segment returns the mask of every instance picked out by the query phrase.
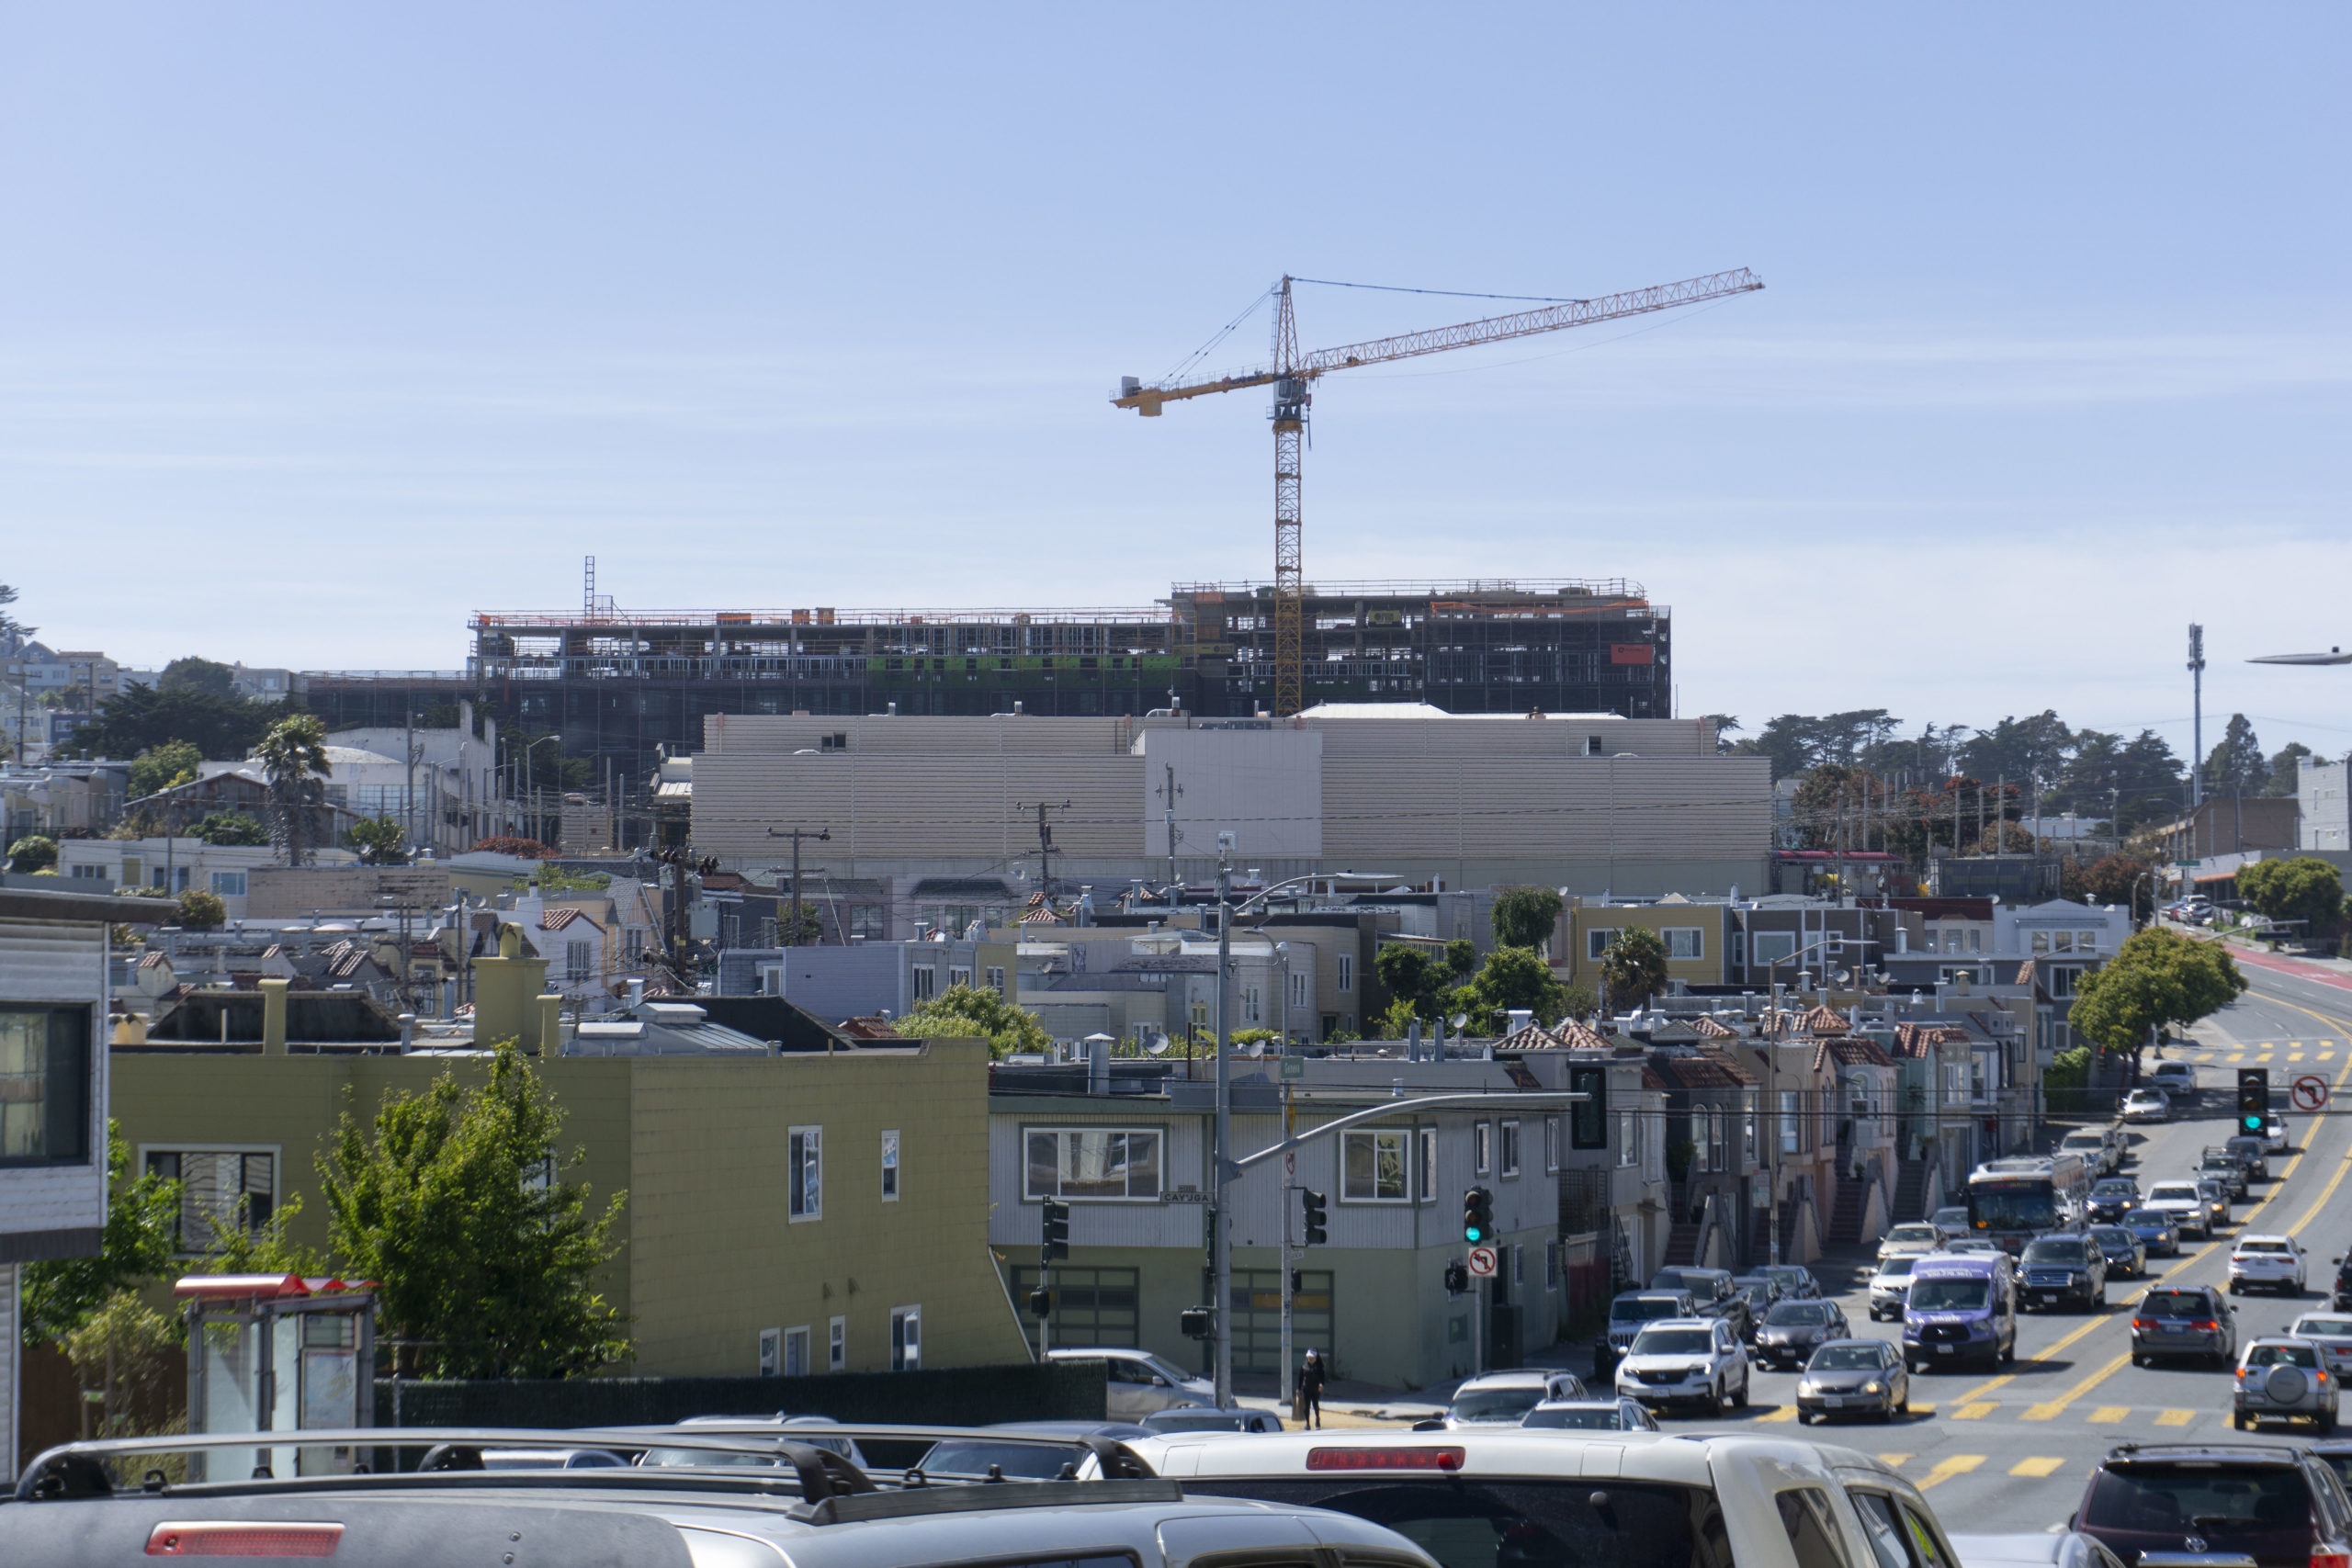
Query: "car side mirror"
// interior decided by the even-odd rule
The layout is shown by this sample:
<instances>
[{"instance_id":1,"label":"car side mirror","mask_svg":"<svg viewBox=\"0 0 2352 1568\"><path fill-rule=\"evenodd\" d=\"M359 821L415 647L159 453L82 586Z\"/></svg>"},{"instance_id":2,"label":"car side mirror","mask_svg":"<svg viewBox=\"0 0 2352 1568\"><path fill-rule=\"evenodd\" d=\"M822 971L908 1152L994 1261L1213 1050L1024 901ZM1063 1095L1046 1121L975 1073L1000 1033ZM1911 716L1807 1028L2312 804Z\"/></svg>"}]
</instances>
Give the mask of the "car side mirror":
<instances>
[{"instance_id":1,"label":"car side mirror","mask_svg":"<svg viewBox=\"0 0 2352 1568\"><path fill-rule=\"evenodd\" d=\"M1155 1373L1150 1380L1153 1386L1159 1387L1165 1387L1170 1386L1166 1378Z\"/></svg>"}]
</instances>

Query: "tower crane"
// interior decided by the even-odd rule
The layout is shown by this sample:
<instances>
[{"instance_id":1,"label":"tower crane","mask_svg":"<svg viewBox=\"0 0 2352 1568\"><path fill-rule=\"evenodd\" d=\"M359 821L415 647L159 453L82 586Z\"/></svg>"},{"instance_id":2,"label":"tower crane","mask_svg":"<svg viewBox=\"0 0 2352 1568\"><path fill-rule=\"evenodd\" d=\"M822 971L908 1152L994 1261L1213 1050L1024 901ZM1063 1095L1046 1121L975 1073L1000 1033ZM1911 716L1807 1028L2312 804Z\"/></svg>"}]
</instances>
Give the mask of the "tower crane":
<instances>
[{"instance_id":1,"label":"tower crane","mask_svg":"<svg viewBox=\"0 0 2352 1568\"><path fill-rule=\"evenodd\" d=\"M1275 570L1274 574L1275 716L1290 716L1303 706L1303 584L1300 452L1315 381L1327 373L1554 332L1725 298L1765 287L1749 269L1740 268L1590 299L1560 301L1537 309L1303 354L1298 350L1293 295L1294 277L1286 275L1273 287L1272 364L1263 368L1191 382L1175 378L1152 385L1126 376L1112 403L1150 418L1161 414L1164 403L1270 384L1274 389L1272 419L1275 446Z\"/></svg>"}]
</instances>

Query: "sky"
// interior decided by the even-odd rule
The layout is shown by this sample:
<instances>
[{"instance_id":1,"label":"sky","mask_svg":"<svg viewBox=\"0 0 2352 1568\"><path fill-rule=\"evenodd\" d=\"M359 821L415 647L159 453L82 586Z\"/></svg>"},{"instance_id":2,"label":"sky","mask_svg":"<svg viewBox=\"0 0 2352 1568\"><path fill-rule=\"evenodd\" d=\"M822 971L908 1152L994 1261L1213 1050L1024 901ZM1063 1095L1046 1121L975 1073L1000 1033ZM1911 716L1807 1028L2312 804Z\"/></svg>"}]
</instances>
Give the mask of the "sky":
<instances>
[{"instance_id":1,"label":"sky","mask_svg":"<svg viewBox=\"0 0 2352 1568\"><path fill-rule=\"evenodd\" d=\"M2324 5L1035 7L739 5L0 4L0 573L45 641L152 666L183 654L302 668L457 669L470 612L575 607L585 554L620 607L1148 605L1175 582L1271 574L1271 446L1261 392L1200 398L1148 422L1107 405L1117 377L1170 371L1283 275L1464 292L1585 298L1744 265L1768 288L1720 303L1323 378L1305 469L1305 562L1311 580L1630 577L1673 611L1679 708L1742 717L1883 706L1912 728L2055 709L2071 723L2189 737L2186 625L2207 627L2207 745L2240 709L2266 744L2352 750L2352 670L2248 666L2247 656L2352 644L2346 178L2348 9ZM1299 286L1300 340L1307 348L1516 309L1508 302ZM1218 370L1263 362L1262 309L1205 361Z\"/></svg>"}]
</instances>

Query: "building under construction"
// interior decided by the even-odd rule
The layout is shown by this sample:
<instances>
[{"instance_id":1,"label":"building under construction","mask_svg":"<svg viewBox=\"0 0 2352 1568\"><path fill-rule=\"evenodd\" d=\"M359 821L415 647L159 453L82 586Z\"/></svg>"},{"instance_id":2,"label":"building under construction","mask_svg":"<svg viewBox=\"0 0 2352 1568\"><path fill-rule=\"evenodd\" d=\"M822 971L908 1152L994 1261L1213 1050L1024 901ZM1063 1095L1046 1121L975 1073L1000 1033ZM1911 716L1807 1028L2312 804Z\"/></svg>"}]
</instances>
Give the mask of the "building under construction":
<instances>
[{"instance_id":1,"label":"building under construction","mask_svg":"<svg viewBox=\"0 0 2352 1568\"><path fill-rule=\"evenodd\" d=\"M1274 705L1273 586L1247 583L1179 583L1156 609L854 610L816 606L780 610L623 611L592 593L577 613L479 613L468 668L461 674L314 673L302 681L302 697L333 726L400 723L408 708L466 697L514 728L561 735L565 753L595 760L597 776L644 774L659 748L698 750L706 715L1138 715L1172 708L1209 717L1254 716ZM1611 713L1634 719L1673 716L1669 614L1637 584L1621 579L1329 583L1306 587L1303 622L1303 704L1419 702L1452 713Z\"/></svg>"}]
</instances>

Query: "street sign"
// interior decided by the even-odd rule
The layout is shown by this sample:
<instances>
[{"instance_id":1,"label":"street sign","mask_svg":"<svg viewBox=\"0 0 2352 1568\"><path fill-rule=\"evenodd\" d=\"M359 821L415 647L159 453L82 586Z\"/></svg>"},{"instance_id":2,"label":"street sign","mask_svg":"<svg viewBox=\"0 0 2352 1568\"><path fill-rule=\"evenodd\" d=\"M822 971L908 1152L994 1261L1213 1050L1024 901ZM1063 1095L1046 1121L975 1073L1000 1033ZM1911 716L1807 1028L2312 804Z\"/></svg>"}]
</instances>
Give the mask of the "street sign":
<instances>
[{"instance_id":1,"label":"street sign","mask_svg":"<svg viewBox=\"0 0 2352 1568\"><path fill-rule=\"evenodd\" d=\"M2318 1111L2326 1105L2330 1097L2330 1088L2325 1079L2318 1075L2303 1075L2293 1081L2290 1091L2293 1102L2297 1108L2308 1111Z\"/></svg>"},{"instance_id":2,"label":"street sign","mask_svg":"<svg viewBox=\"0 0 2352 1568\"><path fill-rule=\"evenodd\" d=\"M1284 1080L1303 1079L1304 1057L1286 1055L1280 1059L1280 1077Z\"/></svg>"},{"instance_id":3,"label":"street sign","mask_svg":"<svg viewBox=\"0 0 2352 1568\"><path fill-rule=\"evenodd\" d=\"M1470 1275L1478 1278L1492 1278L1498 1273L1498 1250L1485 1246L1469 1248L1467 1265Z\"/></svg>"}]
</instances>

